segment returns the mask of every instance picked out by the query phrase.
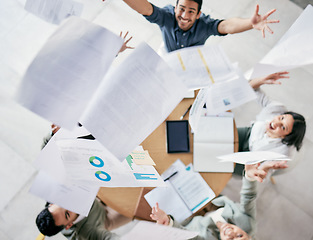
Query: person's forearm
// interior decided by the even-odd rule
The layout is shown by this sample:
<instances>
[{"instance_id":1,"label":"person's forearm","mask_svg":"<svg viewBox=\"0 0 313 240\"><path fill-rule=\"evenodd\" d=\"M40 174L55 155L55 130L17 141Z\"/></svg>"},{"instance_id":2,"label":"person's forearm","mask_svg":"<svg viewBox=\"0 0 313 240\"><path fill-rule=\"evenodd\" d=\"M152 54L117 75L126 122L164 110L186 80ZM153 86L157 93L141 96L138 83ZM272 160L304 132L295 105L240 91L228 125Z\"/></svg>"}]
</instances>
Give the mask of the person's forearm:
<instances>
[{"instance_id":1,"label":"person's forearm","mask_svg":"<svg viewBox=\"0 0 313 240\"><path fill-rule=\"evenodd\" d=\"M251 21L251 19L232 18L231 19L227 19L223 21L219 24L218 29L219 33L224 34L231 34L243 32L249 30L253 28Z\"/></svg>"},{"instance_id":2,"label":"person's forearm","mask_svg":"<svg viewBox=\"0 0 313 240\"><path fill-rule=\"evenodd\" d=\"M141 14L146 16L150 16L153 12L153 8L151 4L146 0L122 0L134 10Z\"/></svg>"},{"instance_id":3,"label":"person's forearm","mask_svg":"<svg viewBox=\"0 0 313 240\"><path fill-rule=\"evenodd\" d=\"M255 79L251 79L249 82L250 86L255 90L257 90L262 84L261 78L253 78Z\"/></svg>"}]
</instances>

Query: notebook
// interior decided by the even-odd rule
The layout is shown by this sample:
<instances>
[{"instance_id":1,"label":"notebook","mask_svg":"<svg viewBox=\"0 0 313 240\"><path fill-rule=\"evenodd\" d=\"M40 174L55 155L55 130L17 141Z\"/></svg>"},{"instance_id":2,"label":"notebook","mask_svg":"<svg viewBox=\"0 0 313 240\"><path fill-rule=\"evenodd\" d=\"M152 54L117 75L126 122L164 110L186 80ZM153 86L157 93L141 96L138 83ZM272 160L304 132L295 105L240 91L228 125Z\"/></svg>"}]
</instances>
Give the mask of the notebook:
<instances>
[{"instance_id":1,"label":"notebook","mask_svg":"<svg viewBox=\"0 0 313 240\"><path fill-rule=\"evenodd\" d=\"M233 153L234 151L234 125L232 117L223 117L205 116L201 116L199 121L197 130L194 133L194 143L193 160L194 170L200 172L233 172L234 168L234 164L231 162L220 162L217 156Z\"/></svg>"}]
</instances>

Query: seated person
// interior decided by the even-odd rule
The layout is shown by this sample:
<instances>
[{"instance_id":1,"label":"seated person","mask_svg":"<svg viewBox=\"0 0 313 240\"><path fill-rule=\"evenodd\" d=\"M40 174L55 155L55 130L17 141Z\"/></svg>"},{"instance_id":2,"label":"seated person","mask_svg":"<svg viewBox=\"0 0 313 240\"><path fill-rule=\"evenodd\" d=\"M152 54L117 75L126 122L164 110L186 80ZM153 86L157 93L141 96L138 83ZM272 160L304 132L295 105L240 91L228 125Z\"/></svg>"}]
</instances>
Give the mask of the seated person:
<instances>
[{"instance_id":1,"label":"seated person","mask_svg":"<svg viewBox=\"0 0 313 240\"><path fill-rule=\"evenodd\" d=\"M295 112L287 111L284 105L278 102L270 100L259 88L264 84L282 84L278 80L282 78L288 78L288 72L279 72L260 78L256 78L249 81L250 85L255 91L257 95L257 101L263 108L261 112L257 115L256 120L251 127L246 127L238 128L239 144L239 152L248 151L271 151L290 156L290 147L293 145L298 152L300 150L306 129L306 123L303 116ZM241 175L243 167L241 164L236 164L235 173Z\"/></svg>"},{"instance_id":2,"label":"seated person","mask_svg":"<svg viewBox=\"0 0 313 240\"><path fill-rule=\"evenodd\" d=\"M193 239L219 239L223 240L230 239L238 239L242 240L254 238L256 221L256 211L257 181L262 182L266 176L269 169L287 168L286 161L268 161L261 164L247 165L245 166L246 172L242 182L240 205L236 204L225 196L219 196L212 201L212 204L216 206L217 210L208 213L204 216L197 216L192 218L190 222L183 226L179 223L175 221L172 217L167 215L163 210L159 209L158 203L152 210L150 217L154 220L156 220L158 224L168 225L192 231L199 232L198 236Z\"/></svg>"},{"instance_id":3,"label":"seated person","mask_svg":"<svg viewBox=\"0 0 313 240\"><path fill-rule=\"evenodd\" d=\"M69 239L75 240L112 239L119 239L119 236L109 231L132 220L119 214L112 209L107 207L96 198L87 217L80 216L73 212L67 210L55 204L48 204L38 215L36 219L36 223L39 230L44 236L51 236L55 235L61 231L63 235Z\"/></svg>"},{"instance_id":4,"label":"seated person","mask_svg":"<svg viewBox=\"0 0 313 240\"><path fill-rule=\"evenodd\" d=\"M239 151L272 151L287 155L289 155L289 147L293 146L298 150L300 150L306 129L306 123L303 116L295 112L287 111L284 105L278 102L272 101L259 89L264 84L281 84L277 79L284 78L288 78L288 72L279 72L260 78L256 78L249 81L250 85L255 91L258 98L258 102L263 108L261 112L257 115L256 120L251 127L245 128L238 128L239 140Z\"/></svg>"}]
</instances>

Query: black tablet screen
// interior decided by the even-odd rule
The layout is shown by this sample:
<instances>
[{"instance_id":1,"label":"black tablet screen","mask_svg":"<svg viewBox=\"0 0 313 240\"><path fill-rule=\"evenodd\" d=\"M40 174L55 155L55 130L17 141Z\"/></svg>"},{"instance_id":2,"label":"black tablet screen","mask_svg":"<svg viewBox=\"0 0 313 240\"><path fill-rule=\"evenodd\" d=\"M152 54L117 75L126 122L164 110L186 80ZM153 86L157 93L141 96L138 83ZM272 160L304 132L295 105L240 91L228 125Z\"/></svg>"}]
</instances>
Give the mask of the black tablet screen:
<instances>
[{"instance_id":1,"label":"black tablet screen","mask_svg":"<svg viewBox=\"0 0 313 240\"><path fill-rule=\"evenodd\" d=\"M188 121L186 120L181 120L179 121L166 121L167 141L167 152L170 153L188 152L190 151L189 144L189 138Z\"/></svg>"}]
</instances>

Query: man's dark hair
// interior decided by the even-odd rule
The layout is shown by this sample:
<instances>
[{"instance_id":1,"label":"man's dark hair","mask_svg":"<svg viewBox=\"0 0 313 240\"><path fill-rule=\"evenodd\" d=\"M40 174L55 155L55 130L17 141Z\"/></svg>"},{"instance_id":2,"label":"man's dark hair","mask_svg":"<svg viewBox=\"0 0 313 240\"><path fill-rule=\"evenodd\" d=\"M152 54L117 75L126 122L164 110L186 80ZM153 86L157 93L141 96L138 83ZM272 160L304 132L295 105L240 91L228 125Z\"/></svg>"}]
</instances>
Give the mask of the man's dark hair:
<instances>
[{"instance_id":1,"label":"man's dark hair","mask_svg":"<svg viewBox=\"0 0 313 240\"><path fill-rule=\"evenodd\" d=\"M288 146L294 145L296 147L297 151L299 151L302 145L302 143L306 130L306 125L305 118L301 115L297 113L289 111L290 112L286 112L283 114L289 114L293 116L294 122L292 130L293 131L282 139L282 143L286 144Z\"/></svg>"},{"instance_id":2,"label":"man's dark hair","mask_svg":"<svg viewBox=\"0 0 313 240\"><path fill-rule=\"evenodd\" d=\"M202 0L190 0L188 1L193 1L197 3L198 3L198 14L200 12L202 5ZM179 0L176 1L176 7L178 4Z\"/></svg>"},{"instance_id":3,"label":"man's dark hair","mask_svg":"<svg viewBox=\"0 0 313 240\"><path fill-rule=\"evenodd\" d=\"M55 235L65 228L63 227L66 227L62 225L60 226L56 226L55 222L52 215L48 209L47 207L39 213L36 219L36 224L39 230L43 235L47 236L51 236Z\"/></svg>"}]
</instances>

